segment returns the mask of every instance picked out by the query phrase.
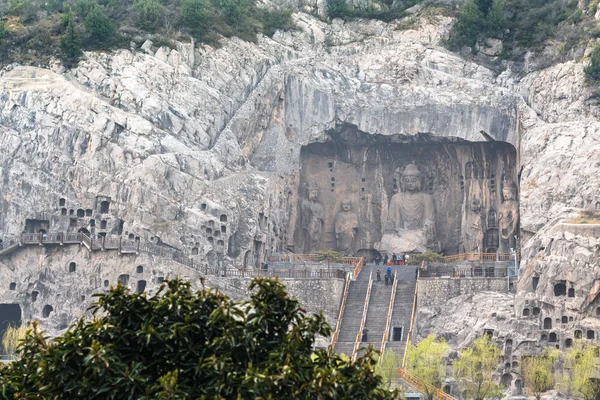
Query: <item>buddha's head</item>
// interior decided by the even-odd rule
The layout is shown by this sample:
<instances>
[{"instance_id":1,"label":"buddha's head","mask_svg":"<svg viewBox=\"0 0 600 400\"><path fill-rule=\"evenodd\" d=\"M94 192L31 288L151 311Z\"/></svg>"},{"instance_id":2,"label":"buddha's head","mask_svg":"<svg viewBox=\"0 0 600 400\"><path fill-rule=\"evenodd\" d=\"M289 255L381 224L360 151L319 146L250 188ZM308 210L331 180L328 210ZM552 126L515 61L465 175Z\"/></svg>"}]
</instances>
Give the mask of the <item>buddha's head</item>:
<instances>
[{"instance_id":1,"label":"buddha's head","mask_svg":"<svg viewBox=\"0 0 600 400\"><path fill-rule=\"evenodd\" d=\"M317 185L316 182L312 181L306 184L307 195L308 199L312 201L316 201L318 196L319 190Z\"/></svg>"},{"instance_id":2,"label":"buddha's head","mask_svg":"<svg viewBox=\"0 0 600 400\"><path fill-rule=\"evenodd\" d=\"M515 186L513 182L511 181L505 181L504 184L502 191L503 197L504 197L504 201L510 200L514 200L516 199Z\"/></svg>"},{"instance_id":3,"label":"buddha's head","mask_svg":"<svg viewBox=\"0 0 600 400\"><path fill-rule=\"evenodd\" d=\"M478 198L474 198L471 203L471 210L474 212L479 212L481 208L481 203L479 199Z\"/></svg>"},{"instance_id":4,"label":"buddha's head","mask_svg":"<svg viewBox=\"0 0 600 400\"><path fill-rule=\"evenodd\" d=\"M346 212L350 211L351 209L351 204L350 200L346 199L343 199L341 203L341 209Z\"/></svg>"},{"instance_id":5,"label":"buddha's head","mask_svg":"<svg viewBox=\"0 0 600 400\"><path fill-rule=\"evenodd\" d=\"M403 171L400 178L401 187L403 191L412 192L416 192L420 191L421 187L421 173L415 164L410 163L406 166Z\"/></svg>"}]
</instances>

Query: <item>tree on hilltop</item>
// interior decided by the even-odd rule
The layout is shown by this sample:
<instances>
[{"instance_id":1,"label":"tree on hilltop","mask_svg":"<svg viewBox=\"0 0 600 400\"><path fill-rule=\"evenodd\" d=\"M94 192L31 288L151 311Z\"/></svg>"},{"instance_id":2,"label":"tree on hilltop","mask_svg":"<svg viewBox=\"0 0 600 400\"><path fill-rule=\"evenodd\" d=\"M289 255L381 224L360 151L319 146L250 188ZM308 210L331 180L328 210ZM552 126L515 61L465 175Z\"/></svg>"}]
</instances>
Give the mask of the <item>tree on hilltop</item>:
<instances>
[{"instance_id":1,"label":"tree on hilltop","mask_svg":"<svg viewBox=\"0 0 600 400\"><path fill-rule=\"evenodd\" d=\"M0 391L5 398L126 399L184 399L191 398L214 399L395 399L399 393L384 388L381 377L376 374L374 353L370 351L353 363L325 350L313 350L316 335L328 336L332 331L322 314L307 316L296 300L288 298L282 283L273 279L256 278L249 287L251 294L249 301L235 302L219 292L204 289L193 293L189 283L178 280L167 281L155 295L131 294L120 285L99 296L92 307L93 317L88 320L82 317L63 334L53 339L46 337L34 325L18 349L20 359L0 368Z\"/></svg>"}]
</instances>

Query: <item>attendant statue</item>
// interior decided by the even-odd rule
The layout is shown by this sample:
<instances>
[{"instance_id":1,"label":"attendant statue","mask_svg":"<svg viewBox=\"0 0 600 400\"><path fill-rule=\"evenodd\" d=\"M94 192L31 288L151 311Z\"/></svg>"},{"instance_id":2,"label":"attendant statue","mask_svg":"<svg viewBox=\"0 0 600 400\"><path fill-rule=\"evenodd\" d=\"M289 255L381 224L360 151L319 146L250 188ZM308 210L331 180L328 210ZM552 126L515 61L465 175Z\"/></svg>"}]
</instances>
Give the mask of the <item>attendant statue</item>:
<instances>
[{"instance_id":1,"label":"attendant statue","mask_svg":"<svg viewBox=\"0 0 600 400\"><path fill-rule=\"evenodd\" d=\"M381 244L381 250L398 253L417 252L423 252L429 249L435 249L435 211L433 197L426 193L421 192L421 173L415 164L409 164L404 169L397 180L400 185L400 191L392 196L388 210L384 234Z\"/></svg>"},{"instance_id":2,"label":"attendant statue","mask_svg":"<svg viewBox=\"0 0 600 400\"><path fill-rule=\"evenodd\" d=\"M301 210L302 231L303 235L304 248L303 250L305 254L318 250L321 240L323 230L324 218L323 206L317 202L319 190L316 182L309 182L306 184L307 198L302 201Z\"/></svg>"},{"instance_id":3,"label":"attendant statue","mask_svg":"<svg viewBox=\"0 0 600 400\"><path fill-rule=\"evenodd\" d=\"M338 252L345 256L351 256L354 254L353 247L354 241L358 228L358 218L356 214L350 211L351 209L351 203L349 199L344 199L341 204L341 211L336 214L335 221L335 233L337 249Z\"/></svg>"},{"instance_id":4,"label":"attendant statue","mask_svg":"<svg viewBox=\"0 0 600 400\"><path fill-rule=\"evenodd\" d=\"M481 202L478 198L474 198L465 213L462 226L461 245L463 253L481 253L482 249L484 233L482 218Z\"/></svg>"},{"instance_id":5,"label":"attendant statue","mask_svg":"<svg viewBox=\"0 0 600 400\"><path fill-rule=\"evenodd\" d=\"M516 189L515 184L511 181L505 181L502 192L504 200L502 204L499 206L498 215L498 225L500 232L500 252L505 253L509 253L511 248L516 250L516 235L518 234L519 214L519 205L516 199Z\"/></svg>"}]
</instances>

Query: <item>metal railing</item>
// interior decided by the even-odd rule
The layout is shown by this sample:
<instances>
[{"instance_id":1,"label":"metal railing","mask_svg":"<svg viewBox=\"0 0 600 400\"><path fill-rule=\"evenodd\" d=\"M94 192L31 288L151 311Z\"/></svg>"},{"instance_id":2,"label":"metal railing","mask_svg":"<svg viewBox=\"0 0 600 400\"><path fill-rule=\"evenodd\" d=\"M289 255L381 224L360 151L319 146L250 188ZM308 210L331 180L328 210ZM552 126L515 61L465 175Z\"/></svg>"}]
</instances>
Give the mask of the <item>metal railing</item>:
<instances>
[{"instance_id":1,"label":"metal railing","mask_svg":"<svg viewBox=\"0 0 600 400\"><path fill-rule=\"evenodd\" d=\"M464 266L432 265L431 264L421 268L421 277L426 278L443 277L466 278L478 277L491 278L503 278L508 276L510 266L506 265L486 265Z\"/></svg>"},{"instance_id":2,"label":"metal railing","mask_svg":"<svg viewBox=\"0 0 600 400\"><path fill-rule=\"evenodd\" d=\"M507 253L465 253L449 256L444 256L444 263L454 263L464 261L489 262L502 261L510 261L514 259L513 254Z\"/></svg>"},{"instance_id":3,"label":"metal railing","mask_svg":"<svg viewBox=\"0 0 600 400\"><path fill-rule=\"evenodd\" d=\"M220 270L222 276L235 277L259 277L289 278L302 279L302 278L309 279L325 279L338 278L343 279L346 277L346 273L342 269L330 270L295 270L289 269L271 270L255 269L251 270L230 268Z\"/></svg>"},{"instance_id":4,"label":"metal railing","mask_svg":"<svg viewBox=\"0 0 600 400\"><path fill-rule=\"evenodd\" d=\"M398 270L395 273L392 289L386 322L386 326L382 340L380 350L381 354L380 361L382 360L389 334L390 329L391 327L391 323L395 298L397 287L398 280L397 276L398 274Z\"/></svg>"},{"instance_id":5,"label":"metal railing","mask_svg":"<svg viewBox=\"0 0 600 400\"><path fill-rule=\"evenodd\" d=\"M353 280L356 280L358 275L361 271L363 267L364 263L364 258L360 257L359 261L357 263L353 272ZM372 276L372 273L371 274Z\"/></svg>"},{"instance_id":6,"label":"metal railing","mask_svg":"<svg viewBox=\"0 0 600 400\"><path fill-rule=\"evenodd\" d=\"M289 262L293 263L310 262L325 262L319 254L304 254L284 253L270 254L267 261L272 262ZM334 264L340 264L352 266L356 266L362 259L362 257L342 257Z\"/></svg>"},{"instance_id":7,"label":"metal railing","mask_svg":"<svg viewBox=\"0 0 600 400\"><path fill-rule=\"evenodd\" d=\"M411 315L410 325L406 344L402 362L402 368L405 368L406 366L407 357L412 338L415 321L416 312L418 296L418 286L421 268L425 265L425 261L423 261L419 270L417 270L417 275L415 287L415 291L413 299L413 303Z\"/></svg>"},{"instance_id":8,"label":"metal railing","mask_svg":"<svg viewBox=\"0 0 600 400\"><path fill-rule=\"evenodd\" d=\"M350 274L347 274L347 278L346 276L344 291L340 307L338 318L336 325L335 332L333 333L331 342L330 346L330 350L334 351L333 350L339 336L340 329L341 327L341 323L343 316L345 308L346 301L350 283Z\"/></svg>"},{"instance_id":9,"label":"metal railing","mask_svg":"<svg viewBox=\"0 0 600 400\"><path fill-rule=\"evenodd\" d=\"M359 346L362 340L363 330L365 326L368 308L372 286L373 281L372 280L372 270L371 270L369 278L367 293L365 298L365 302L361 321L359 329L354 345L351 359L353 362L356 361Z\"/></svg>"},{"instance_id":10,"label":"metal railing","mask_svg":"<svg viewBox=\"0 0 600 400\"><path fill-rule=\"evenodd\" d=\"M411 386L416 389L420 392L424 394L433 394L433 399L436 400L456 400L456 399L442 390L424 381L410 372L404 368L398 368L398 376L404 381Z\"/></svg>"},{"instance_id":11,"label":"metal railing","mask_svg":"<svg viewBox=\"0 0 600 400\"><path fill-rule=\"evenodd\" d=\"M0 252L5 252L20 245L57 244L83 244L89 251L110 250L116 250L121 254L133 253L132 254L146 253L168 259L200 272L209 273L218 272L204 263L200 263L181 251L167 246L125 238L119 235L101 236L95 236L80 232L76 233L52 232L50 233L22 233L19 238L5 239L0 245ZM346 273L341 269L322 269L250 270L229 268L217 270L224 276L247 277L258 276L288 278L309 278L324 279L337 278L342 279L346 278ZM344 257L340 264L354 266L354 272L363 265L363 257ZM320 256L316 255L303 255L285 254L285 258L291 256L296 259L314 260Z\"/></svg>"}]
</instances>

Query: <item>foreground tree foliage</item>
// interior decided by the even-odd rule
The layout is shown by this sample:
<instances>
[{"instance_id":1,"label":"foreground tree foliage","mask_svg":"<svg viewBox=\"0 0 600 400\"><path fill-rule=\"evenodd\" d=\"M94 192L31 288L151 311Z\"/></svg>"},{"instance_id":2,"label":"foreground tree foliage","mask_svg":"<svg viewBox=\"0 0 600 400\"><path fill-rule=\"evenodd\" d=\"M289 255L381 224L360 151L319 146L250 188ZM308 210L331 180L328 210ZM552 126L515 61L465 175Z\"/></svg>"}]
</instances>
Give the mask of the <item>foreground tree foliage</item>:
<instances>
[{"instance_id":1,"label":"foreground tree foliage","mask_svg":"<svg viewBox=\"0 0 600 400\"><path fill-rule=\"evenodd\" d=\"M253 291L250 301L238 303L215 291L203 290L193 294L189 283L178 280L168 281L156 295L130 294L120 285L99 296L92 309L95 317L91 320L81 319L61 336L51 340L46 337L34 326L18 349L21 358L0 370L0 392L4 398L55 399L253 399L389 399L397 398L397 393L384 389L381 377L375 374L375 355L369 351L353 363L324 350L313 350L316 335L330 335L331 329L322 315L306 316L296 301L288 297L282 284L275 280L255 279L249 288Z\"/></svg>"},{"instance_id":2,"label":"foreground tree foliage","mask_svg":"<svg viewBox=\"0 0 600 400\"><path fill-rule=\"evenodd\" d=\"M532 395L538 400L540 400L543 393L553 388L554 386L554 379L553 366L558 356L559 352L556 349L553 351L546 350L542 356L533 356L523 357L522 362L523 379L525 384L529 389Z\"/></svg>"},{"instance_id":3,"label":"foreground tree foliage","mask_svg":"<svg viewBox=\"0 0 600 400\"><path fill-rule=\"evenodd\" d=\"M560 367L560 382L561 392L569 395L578 394L585 400L594 400L600 398L600 380L597 375L598 371L597 365L599 361L598 358L600 352L600 348L580 341L575 341L574 346L564 353L562 353L559 361Z\"/></svg>"},{"instance_id":4,"label":"foreground tree foliage","mask_svg":"<svg viewBox=\"0 0 600 400\"><path fill-rule=\"evenodd\" d=\"M445 375L446 358L449 352L449 347L443 338L437 338L431 334L415 346L409 344L407 359L407 366L410 372L434 387L439 389L444 381ZM429 400L434 399L434 391L425 390L425 394Z\"/></svg>"},{"instance_id":5,"label":"foreground tree foliage","mask_svg":"<svg viewBox=\"0 0 600 400\"><path fill-rule=\"evenodd\" d=\"M376 372L382 377L385 384L389 386L394 378L396 378L398 374L398 368L402 365L397 354L391 349L386 349L384 353L381 355L381 359L378 363L376 368Z\"/></svg>"},{"instance_id":6,"label":"foreground tree foliage","mask_svg":"<svg viewBox=\"0 0 600 400\"><path fill-rule=\"evenodd\" d=\"M482 400L492 398L499 398L503 397L502 390L502 386L497 383L494 375L502 357L502 351L491 339L487 334L476 340L468 347L461 352L459 357L454 363L454 372L460 389L467 399Z\"/></svg>"}]
</instances>

